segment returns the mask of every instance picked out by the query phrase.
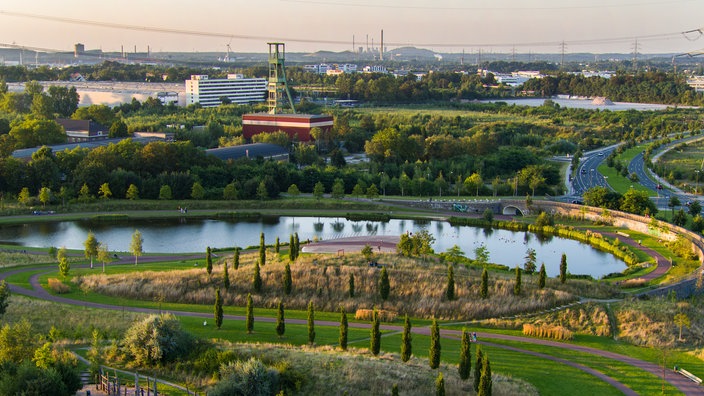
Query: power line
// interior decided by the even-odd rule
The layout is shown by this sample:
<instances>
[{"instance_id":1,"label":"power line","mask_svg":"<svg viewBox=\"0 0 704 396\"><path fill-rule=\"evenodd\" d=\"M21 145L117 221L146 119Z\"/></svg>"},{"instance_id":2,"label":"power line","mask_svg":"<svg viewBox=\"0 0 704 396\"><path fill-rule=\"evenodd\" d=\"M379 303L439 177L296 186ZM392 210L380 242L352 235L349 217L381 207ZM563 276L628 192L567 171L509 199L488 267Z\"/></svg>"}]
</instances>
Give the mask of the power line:
<instances>
[{"instance_id":1,"label":"power line","mask_svg":"<svg viewBox=\"0 0 704 396\"><path fill-rule=\"evenodd\" d=\"M79 25L83 25L126 30L194 36L247 40L292 42L316 44L326 44L348 46L349 40L326 40L318 38L313 39L290 37L270 37L217 32L213 32L134 25L95 21L63 17L42 15L0 10L0 15L35 19ZM562 41L542 41L517 43L513 42L507 43L431 43L393 42L387 42L386 45L397 46L403 46L412 45L418 47L464 48L469 47L481 48L494 47L552 47L566 43L572 46L621 43L632 42L633 36L622 37L602 38ZM675 39L683 36L692 42L702 36L702 28L681 32L664 33L638 36L638 40L642 41ZM696 38L690 39L687 35L696 32L700 33Z\"/></svg>"},{"instance_id":2,"label":"power line","mask_svg":"<svg viewBox=\"0 0 704 396\"><path fill-rule=\"evenodd\" d=\"M428 6L422 5L413 5L405 4L401 5L374 3L363 3L344 1L301 0L280 0L284 2L318 5L364 8L410 9L448 11L522 11L537 10L541 11L550 10L600 9L611 8L626 8L650 6L665 5L671 6L677 3L688 3L700 0L653 1L644 1L628 3L622 3L616 2L601 4L590 4L570 5L543 7L518 6L496 7L491 6L487 7L476 7L472 6L458 7L448 7L437 5Z\"/></svg>"}]
</instances>

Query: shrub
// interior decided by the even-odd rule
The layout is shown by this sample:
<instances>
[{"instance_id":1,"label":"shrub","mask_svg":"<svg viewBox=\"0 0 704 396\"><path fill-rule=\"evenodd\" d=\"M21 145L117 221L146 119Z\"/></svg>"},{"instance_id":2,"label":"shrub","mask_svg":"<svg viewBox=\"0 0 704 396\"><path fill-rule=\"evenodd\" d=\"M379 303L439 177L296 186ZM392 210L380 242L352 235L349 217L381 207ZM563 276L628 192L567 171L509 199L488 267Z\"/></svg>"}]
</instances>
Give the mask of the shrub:
<instances>
[{"instance_id":1,"label":"shrub","mask_svg":"<svg viewBox=\"0 0 704 396\"><path fill-rule=\"evenodd\" d=\"M64 294L69 292L70 291L70 287L66 285L58 279L54 278L49 278L48 281L48 285L51 291L57 294Z\"/></svg>"},{"instance_id":2,"label":"shrub","mask_svg":"<svg viewBox=\"0 0 704 396\"><path fill-rule=\"evenodd\" d=\"M208 391L208 395L221 396L236 396L240 395L245 396L267 396L274 395L278 385L278 371L267 368L261 361L251 357L249 361L238 361L223 365L220 369L220 373L221 381Z\"/></svg>"},{"instance_id":3,"label":"shrub","mask_svg":"<svg viewBox=\"0 0 704 396\"><path fill-rule=\"evenodd\" d=\"M379 320L383 322L392 322L397 318L397 313L392 311L384 310L377 310L378 314ZM358 309L355 314L355 319L358 320L371 321L373 318L373 310L369 309Z\"/></svg>"},{"instance_id":4,"label":"shrub","mask_svg":"<svg viewBox=\"0 0 704 396\"><path fill-rule=\"evenodd\" d=\"M128 329L122 343L122 351L131 358L135 365L139 366L173 361L188 354L194 342L192 336L181 329L180 323L174 315L166 314L162 315L151 315L140 322L136 323Z\"/></svg>"},{"instance_id":5,"label":"shrub","mask_svg":"<svg viewBox=\"0 0 704 396\"><path fill-rule=\"evenodd\" d=\"M523 324L523 334L529 336L544 338L549 338L559 340L573 340L573 332L561 326L551 326L541 325Z\"/></svg>"}]
</instances>

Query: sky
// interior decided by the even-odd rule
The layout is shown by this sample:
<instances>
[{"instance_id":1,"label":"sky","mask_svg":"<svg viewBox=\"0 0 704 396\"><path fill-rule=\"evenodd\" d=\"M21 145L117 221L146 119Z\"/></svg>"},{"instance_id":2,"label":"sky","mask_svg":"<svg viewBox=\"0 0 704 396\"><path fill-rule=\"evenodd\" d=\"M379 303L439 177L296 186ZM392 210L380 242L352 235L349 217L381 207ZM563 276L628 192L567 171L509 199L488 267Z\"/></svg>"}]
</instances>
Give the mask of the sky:
<instances>
[{"instance_id":1,"label":"sky","mask_svg":"<svg viewBox=\"0 0 704 396\"><path fill-rule=\"evenodd\" d=\"M389 50L404 46L414 46L439 52L462 53L492 52L497 53L560 53L563 41L565 53L632 53L637 46L638 53L689 53L704 49L704 12L704 0L456 0L201 0L196 2L187 0L4 0L0 4L0 45L13 44L29 47L71 51L75 43L83 43L86 49L119 50L146 52L148 46L153 51L225 52L228 43L234 52L267 52L267 41L285 41L287 52L342 51L357 47L378 46L383 28L385 47Z\"/></svg>"}]
</instances>

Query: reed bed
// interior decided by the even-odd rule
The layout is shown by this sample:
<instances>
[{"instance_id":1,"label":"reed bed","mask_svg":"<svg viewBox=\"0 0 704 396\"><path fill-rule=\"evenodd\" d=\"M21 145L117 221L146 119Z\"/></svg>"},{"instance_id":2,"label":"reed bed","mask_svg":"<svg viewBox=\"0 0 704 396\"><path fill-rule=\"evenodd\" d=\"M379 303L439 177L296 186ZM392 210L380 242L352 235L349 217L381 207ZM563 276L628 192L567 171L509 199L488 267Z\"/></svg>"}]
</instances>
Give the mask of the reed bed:
<instances>
[{"instance_id":1,"label":"reed bed","mask_svg":"<svg viewBox=\"0 0 704 396\"><path fill-rule=\"evenodd\" d=\"M386 266L390 277L391 292L388 301L382 301L378 287L380 268L368 266L366 261L359 255L341 257L329 256L303 257L291 266L293 289L290 295L286 295L283 288L284 270L287 261L269 252L266 265L260 269L263 287L260 293L253 293L252 282L255 254L241 255L239 270L233 270L230 258L221 258L209 276L203 267L165 272L136 272L109 276L102 274L84 276L73 279L80 288L114 297L144 300L213 305L216 288L220 288L224 304L232 306L245 306L247 293L251 293L256 307L275 308L280 299L286 303L287 308L305 310L309 301L313 301L317 310L336 311L341 305L348 312L375 307L380 309L418 317L454 320L470 320L543 310L573 301L577 298L567 291L537 288L537 277L524 277L522 295L513 295L513 279L511 274L491 273L489 284L489 296L485 300L480 297L480 270L459 266L455 268L455 299L449 302L445 296L447 277L446 265L432 261L404 258L394 255L377 255L377 261ZM223 266L226 262L229 266L230 288L224 291L223 278ZM354 275L355 297L349 297L349 278Z\"/></svg>"}]
</instances>

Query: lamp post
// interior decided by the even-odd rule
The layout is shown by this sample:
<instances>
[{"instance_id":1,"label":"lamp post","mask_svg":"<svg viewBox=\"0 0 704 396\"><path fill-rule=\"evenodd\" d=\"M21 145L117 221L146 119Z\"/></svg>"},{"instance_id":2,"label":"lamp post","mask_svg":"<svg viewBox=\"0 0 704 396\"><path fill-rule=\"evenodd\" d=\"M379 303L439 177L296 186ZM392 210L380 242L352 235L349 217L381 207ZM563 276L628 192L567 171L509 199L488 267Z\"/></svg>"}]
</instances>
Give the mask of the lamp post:
<instances>
[{"instance_id":1,"label":"lamp post","mask_svg":"<svg viewBox=\"0 0 704 396\"><path fill-rule=\"evenodd\" d=\"M695 195L698 194L698 182L700 170L695 170L696 176L695 193Z\"/></svg>"}]
</instances>

